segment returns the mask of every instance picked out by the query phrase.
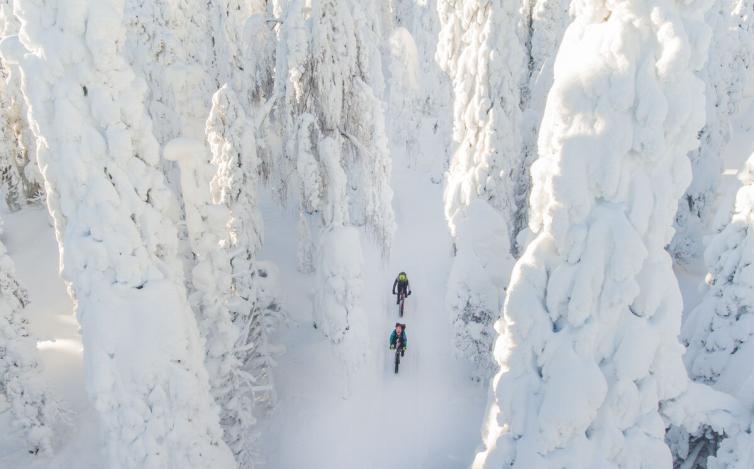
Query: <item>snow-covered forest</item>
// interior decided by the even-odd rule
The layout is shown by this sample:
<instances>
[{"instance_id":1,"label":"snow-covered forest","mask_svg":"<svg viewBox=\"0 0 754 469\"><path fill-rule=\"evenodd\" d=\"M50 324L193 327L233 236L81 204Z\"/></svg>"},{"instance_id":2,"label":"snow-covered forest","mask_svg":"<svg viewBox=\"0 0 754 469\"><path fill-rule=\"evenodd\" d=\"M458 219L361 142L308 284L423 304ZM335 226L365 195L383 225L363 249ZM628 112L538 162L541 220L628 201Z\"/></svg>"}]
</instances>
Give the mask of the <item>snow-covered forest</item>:
<instances>
[{"instance_id":1,"label":"snow-covered forest","mask_svg":"<svg viewBox=\"0 0 754 469\"><path fill-rule=\"evenodd\" d=\"M0 430L0 468L237 468L578 469L585 468L754 469L754 0L0 0ZM389 340L399 322L406 331Z\"/></svg>"}]
</instances>

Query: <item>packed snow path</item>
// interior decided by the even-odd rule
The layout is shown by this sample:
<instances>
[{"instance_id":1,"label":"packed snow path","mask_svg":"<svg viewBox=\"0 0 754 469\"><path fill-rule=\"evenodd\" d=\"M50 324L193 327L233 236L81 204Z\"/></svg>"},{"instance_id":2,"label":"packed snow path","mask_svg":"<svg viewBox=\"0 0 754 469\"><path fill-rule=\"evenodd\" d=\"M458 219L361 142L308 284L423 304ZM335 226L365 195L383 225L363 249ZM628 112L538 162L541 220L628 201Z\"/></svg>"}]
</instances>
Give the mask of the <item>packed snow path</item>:
<instances>
[{"instance_id":1,"label":"packed snow path","mask_svg":"<svg viewBox=\"0 0 754 469\"><path fill-rule=\"evenodd\" d=\"M479 440L479 429L486 401L486 388L471 382L463 363L452 356L450 321L444 304L451 245L442 210L442 185L431 183L425 172L409 170L396 161L393 177L395 195L393 203L398 226L390 259L386 265L365 235L362 241L365 248L365 304L369 320L370 343L364 345L373 356L358 376L348 381L332 346L312 325L310 300L304 293L309 287L309 279L295 272L295 233L285 233L280 227L290 215L265 213L267 238L261 258L287 254L287 259L273 259L280 262L283 296L294 324L280 333L276 340L287 348L275 372L280 403L269 420L262 425L267 467L278 469L300 467L336 469L341 468L456 468L465 466L471 460ZM388 351L388 335L399 318L391 288L395 277L400 270L407 271L413 293L407 300L403 322L407 324L408 349L398 375L393 374L393 354Z\"/></svg>"}]
</instances>

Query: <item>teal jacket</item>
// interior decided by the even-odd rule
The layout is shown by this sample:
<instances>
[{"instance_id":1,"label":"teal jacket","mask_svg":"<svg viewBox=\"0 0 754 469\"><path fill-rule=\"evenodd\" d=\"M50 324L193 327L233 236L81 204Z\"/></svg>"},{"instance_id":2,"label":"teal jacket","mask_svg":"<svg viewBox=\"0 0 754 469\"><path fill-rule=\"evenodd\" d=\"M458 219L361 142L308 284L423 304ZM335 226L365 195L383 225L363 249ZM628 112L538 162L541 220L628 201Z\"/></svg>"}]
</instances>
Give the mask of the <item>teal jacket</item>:
<instances>
[{"instance_id":1,"label":"teal jacket","mask_svg":"<svg viewBox=\"0 0 754 469\"><path fill-rule=\"evenodd\" d=\"M395 330L394 329L391 333L389 341L390 346L393 347L396 345L397 339L398 338ZM401 337L400 339L403 346L404 347L408 346L407 345L407 339L406 335L405 330L401 332Z\"/></svg>"}]
</instances>

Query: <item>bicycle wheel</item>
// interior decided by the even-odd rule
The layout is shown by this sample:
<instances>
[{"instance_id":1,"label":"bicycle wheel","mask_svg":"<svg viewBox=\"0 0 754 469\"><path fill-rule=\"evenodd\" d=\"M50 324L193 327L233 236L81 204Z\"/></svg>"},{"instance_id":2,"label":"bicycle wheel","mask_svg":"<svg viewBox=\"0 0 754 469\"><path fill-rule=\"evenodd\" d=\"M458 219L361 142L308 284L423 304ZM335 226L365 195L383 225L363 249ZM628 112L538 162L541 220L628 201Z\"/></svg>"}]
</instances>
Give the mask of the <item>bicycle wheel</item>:
<instances>
[{"instance_id":1,"label":"bicycle wheel","mask_svg":"<svg viewBox=\"0 0 754 469\"><path fill-rule=\"evenodd\" d=\"M405 298L403 297L402 296L400 301L399 308L399 317L403 317L404 311L404 304Z\"/></svg>"},{"instance_id":2,"label":"bicycle wheel","mask_svg":"<svg viewBox=\"0 0 754 469\"><path fill-rule=\"evenodd\" d=\"M396 348L395 363L395 374L397 374L399 369L400 359L400 350L397 346Z\"/></svg>"}]
</instances>

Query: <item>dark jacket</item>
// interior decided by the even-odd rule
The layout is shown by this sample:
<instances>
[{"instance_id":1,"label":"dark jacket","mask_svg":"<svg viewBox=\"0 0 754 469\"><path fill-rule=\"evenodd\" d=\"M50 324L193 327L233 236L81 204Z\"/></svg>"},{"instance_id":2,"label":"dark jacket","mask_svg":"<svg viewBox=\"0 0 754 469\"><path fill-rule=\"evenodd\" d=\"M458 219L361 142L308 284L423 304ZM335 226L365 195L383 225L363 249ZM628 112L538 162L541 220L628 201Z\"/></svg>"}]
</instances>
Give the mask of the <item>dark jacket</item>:
<instances>
[{"instance_id":1,"label":"dark jacket","mask_svg":"<svg viewBox=\"0 0 754 469\"><path fill-rule=\"evenodd\" d=\"M392 288L393 294L397 294L402 291L406 292L406 293L410 292L409 283L407 276L405 281L400 281L399 277L396 277ZM396 287L398 288L396 291Z\"/></svg>"},{"instance_id":2,"label":"dark jacket","mask_svg":"<svg viewBox=\"0 0 754 469\"><path fill-rule=\"evenodd\" d=\"M395 330L394 329L391 333L389 341L391 347L392 347L396 346L397 340L397 335ZM403 347L407 347L407 339L405 330L402 330L401 335L401 342Z\"/></svg>"}]
</instances>

